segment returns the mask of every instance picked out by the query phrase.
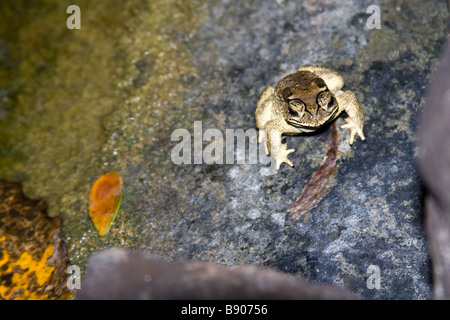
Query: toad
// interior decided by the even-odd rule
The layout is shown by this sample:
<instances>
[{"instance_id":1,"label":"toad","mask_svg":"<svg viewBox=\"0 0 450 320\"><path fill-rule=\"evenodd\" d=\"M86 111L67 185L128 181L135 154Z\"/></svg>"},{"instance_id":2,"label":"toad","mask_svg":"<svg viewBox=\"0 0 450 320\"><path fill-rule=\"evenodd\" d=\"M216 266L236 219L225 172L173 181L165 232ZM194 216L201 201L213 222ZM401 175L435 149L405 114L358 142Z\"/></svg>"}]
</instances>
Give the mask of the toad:
<instances>
[{"instance_id":1,"label":"toad","mask_svg":"<svg viewBox=\"0 0 450 320\"><path fill-rule=\"evenodd\" d=\"M287 143L282 143L281 135L295 135L305 132L312 132L335 119L344 111L349 117L345 119L346 123L340 127L350 129L349 145L352 145L356 134L363 140L366 140L363 133L364 117L362 109L357 99L352 91L342 91L344 80L340 74L320 66L304 66L299 68L297 72L289 75L280 80L276 87L269 86L264 89L257 102L255 114L257 127L259 131L258 142L264 144L266 153L274 158L277 171L283 161L293 167L292 163L287 156L296 149L287 149Z\"/></svg>"}]
</instances>

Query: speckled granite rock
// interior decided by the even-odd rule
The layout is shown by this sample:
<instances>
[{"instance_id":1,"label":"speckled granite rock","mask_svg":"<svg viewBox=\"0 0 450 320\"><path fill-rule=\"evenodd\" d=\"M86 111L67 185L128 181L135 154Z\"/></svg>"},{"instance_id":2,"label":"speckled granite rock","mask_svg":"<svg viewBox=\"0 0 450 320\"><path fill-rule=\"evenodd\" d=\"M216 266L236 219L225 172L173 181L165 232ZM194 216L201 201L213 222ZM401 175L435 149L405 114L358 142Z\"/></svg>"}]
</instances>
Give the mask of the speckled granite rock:
<instances>
[{"instance_id":1,"label":"speckled granite rock","mask_svg":"<svg viewBox=\"0 0 450 320\"><path fill-rule=\"evenodd\" d=\"M201 70L199 86L193 88L186 97L186 103L204 105L206 116L202 128L254 128L254 104L262 88L304 64L323 64L342 73L346 81L346 88L353 90L362 103L366 117L366 142L357 141L351 149L346 145L347 133L339 130L338 170L326 195L318 205L296 219L290 218L288 208L301 192L327 152L330 129L317 135L288 138L288 145L297 149L291 157L296 168L283 166L276 176L262 176L258 165L187 165L173 168L175 173L160 192L139 195L137 203L144 203L149 210L147 216L141 219L140 233L146 241L145 249L173 258L181 257L212 261L233 265L248 263L269 267L315 281L342 286L367 299L431 299L431 275L427 247L422 228L421 186L416 168L416 131L425 89L443 42L448 15L445 2L388 1L380 3L383 22L379 30L366 30L366 1L357 1L341 6L334 1L288 2L253 1L242 6L232 2L223 1L211 6L209 16L197 32L193 49L194 60ZM368 265L377 265L380 270L380 289L368 289Z\"/></svg>"}]
</instances>

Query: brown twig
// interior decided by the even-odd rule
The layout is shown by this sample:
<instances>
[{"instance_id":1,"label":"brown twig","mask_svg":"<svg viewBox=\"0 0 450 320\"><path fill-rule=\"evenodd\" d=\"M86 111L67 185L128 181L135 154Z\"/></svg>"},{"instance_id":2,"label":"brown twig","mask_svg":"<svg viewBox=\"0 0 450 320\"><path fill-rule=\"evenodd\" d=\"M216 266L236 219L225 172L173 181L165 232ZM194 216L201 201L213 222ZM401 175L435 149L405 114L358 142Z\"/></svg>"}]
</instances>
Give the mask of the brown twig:
<instances>
[{"instance_id":1,"label":"brown twig","mask_svg":"<svg viewBox=\"0 0 450 320\"><path fill-rule=\"evenodd\" d=\"M337 173L337 168L336 164L338 145L338 134L335 122L331 125L332 131L330 139L330 147L323 161L319 167L314 173L310 181L303 189L300 195L294 203L289 208L291 214L294 219L297 219L301 214L317 205L326 193L328 186Z\"/></svg>"}]
</instances>

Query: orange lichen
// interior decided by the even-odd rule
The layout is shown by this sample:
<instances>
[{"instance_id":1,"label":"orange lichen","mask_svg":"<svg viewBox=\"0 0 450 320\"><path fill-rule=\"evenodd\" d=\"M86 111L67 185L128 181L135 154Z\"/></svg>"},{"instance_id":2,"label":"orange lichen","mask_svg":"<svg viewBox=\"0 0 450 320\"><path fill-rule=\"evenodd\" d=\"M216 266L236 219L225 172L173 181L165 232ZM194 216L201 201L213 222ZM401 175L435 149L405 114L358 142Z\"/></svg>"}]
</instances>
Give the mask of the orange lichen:
<instances>
[{"instance_id":1,"label":"orange lichen","mask_svg":"<svg viewBox=\"0 0 450 320\"><path fill-rule=\"evenodd\" d=\"M123 180L121 176L118 172L114 171L109 173L105 173L96 180L91 189L89 197L89 214L98 233L102 237L107 234L116 216L121 203L123 192Z\"/></svg>"},{"instance_id":2,"label":"orange lichen","mask_svg":"<svg viewBox=\"0 0 450 320\"><path fill-rule=\"evenodd\" d=\"M68 261L64 244L60 238L61 217L51 218L47 217L45 201L28 199L23 194L19 184L7 182L0 180L0 229L0 299L12 300L17 299L70 299L74 293L73 289L69 289L66 284Z\"/></svg>"},{"instance_id":3,"label":"orange lichen","mask_svg":"<svg viewBox=\"0 0 450 320\"><path fill-rule=\"evenodd\" d=\"M47 299L49 294L38 294L29 290L30 286L30 280L33 276L33 272L39 286L43 286L49 279L55 267L45 265L53 253L54 249L54 245L50 245L45 251L39 262L35 261L28 252L23 252L19 259L14 262L9 261L9 256L6 250L2 250L2 260L0 260L0 267L9 262L8 268L2 272L2 274L11 275L9 286L0 285L0 297L4 299Z\"/></svg>"}]
</instances>

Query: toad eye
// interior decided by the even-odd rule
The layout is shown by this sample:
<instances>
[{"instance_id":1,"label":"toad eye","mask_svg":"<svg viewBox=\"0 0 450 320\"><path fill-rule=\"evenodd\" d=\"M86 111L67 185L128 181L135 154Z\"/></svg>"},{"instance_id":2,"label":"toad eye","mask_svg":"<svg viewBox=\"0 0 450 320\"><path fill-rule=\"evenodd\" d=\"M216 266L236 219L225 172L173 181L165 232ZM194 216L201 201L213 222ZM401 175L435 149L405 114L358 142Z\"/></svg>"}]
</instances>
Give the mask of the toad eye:
<instances>
[{"instance_id":1,"label":"toad eye","mask_svg":"<svg viewBox=\"0 0 450 320\"><path fill-rule=\"evenodd\" d=\"M328 91L323 91L318 95L317 99L317 103L322 107L326 109L327 109L327 105L330 103L331 99L331 93Z\"/></svg>"},{"instance_id":2,"label":"toad eye","mask_svg":"<svg viewBox=\"0 0 450 320\"><path fill-rule=\"evenodd\" d=\"M289 100L289 111L292 115L292 112L294 112L296 116L299 113L304 111L305 107L305 105L301 100L297 99L291 99L293 100Z\"/></svg>"},{"instance_id":3,"label":"toad eye","mask_svg":"<svg viewBox=\"0 0 450 320\"><path fill-rule=\"evenodd\" d=\"M305 105L301 100L297 99L293 99L288 101L288 111L291 116L298 118L302 118L304 114L305 110Z\"/></svg>"}]
</instances>

